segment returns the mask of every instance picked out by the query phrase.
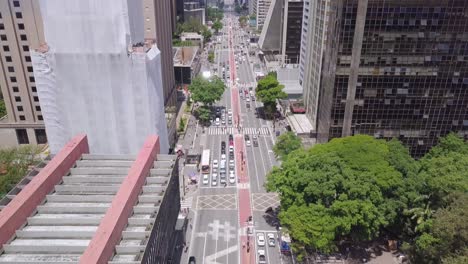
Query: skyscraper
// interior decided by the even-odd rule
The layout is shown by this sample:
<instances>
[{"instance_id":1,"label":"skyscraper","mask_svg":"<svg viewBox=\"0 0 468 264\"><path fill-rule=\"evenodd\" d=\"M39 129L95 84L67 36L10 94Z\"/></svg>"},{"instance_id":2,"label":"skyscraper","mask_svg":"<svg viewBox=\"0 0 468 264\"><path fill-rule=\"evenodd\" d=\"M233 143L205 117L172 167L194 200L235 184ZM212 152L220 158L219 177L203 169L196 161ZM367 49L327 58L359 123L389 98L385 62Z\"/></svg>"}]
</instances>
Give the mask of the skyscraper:
<instances>
[{"instance_id":1,"label":"skyscraper","mask_svg":"<svg viewBox=\"0 0 468 264\"><path fill-rule=\"evenodd\" d=\"M144 43L144 31L141 1L131 1L131 6L127 0L102 0L97 2L92 0L45 0L40 2L41 13L43 18L46 43L32 53L33 66L51 151L54 155L75 134L84 133L88 135L90 151L97 154L135 154L149 134L158 134L161 139L161 153L167 153L169 148L164 108L164 101L160 51L152 43Z\"/></svg>"},{"instance_id":2,"label":"skyscraper","mask_svg":"<svg viewBox=\"0 0 468 264\"><path fill-rule=\"evenodd\" d=\"M295 64L299 63L301 40L301 33L303 10L303 0L272 0L265 23L260 36L259 45L263 52L269 52L281 55L281 64Z\"/></svg>"},{"instance_id":3,"label":"skyscraper","mask_svg":"<svg viewBox=\"0 0 468 264\"><path fill-rule=\"evenodd\" d=\"M468 133L468 46L468 16L468 2L464 0L344 0L330 1L328 6L324 1L314 1L313 13L323 15L324 19L311 15L316 20L309 24L308 42L310 43L303 83L307 114L316 128L318 142L324 142L331 138L359 134L367 134L386 139L398 138L409 146L413 156L420 157L437 142L438 138L454 131L466 137Z\"/></svg>"},{"instance_id":4,"label":"skyscraper","mask_svg":"<svg viewBox=\"0 0 468 264\"><path fill-rule=\"evenodd\" d=\"M256 15L257 29L260 30L262 29L265 22L267 18L268 11L272 0L255 0L257 1L256 10Z\"/></svg>"},{"instance_id":5,"label":"skyscraper","mask_svg":"<svg viewBox=\"0 0 468 264\"><path fill-rule=\"evenodd\" d=\"M5 104L7 115L0 120L0 147L12 147L21 144L43 144L47 142L43 120L43 116L37 93L36 84L34 77L30 53L30 49L37 47L44 41L44 37L41 17L37 0L17 0L13 1L0 1L0 70L2 73L0 77L0 86Z\"/></svg>"},{"instance_id":6,"label":"skyscraper","mask_svg":"<svg viewBox=\"0 0 468 264\"><path fill-rule=\"evenodd\" d=\"M171 10L172 0L143 0L143 10L145 34L144 32L145 41L154 42L156 43L157 47L161 52L161 67L163 86L165 111L168 124L169 143L174 145L176 137L176 122L177 94L174 73L172 42L172 31L174 15Z\"/></svg>"}]
</instances>

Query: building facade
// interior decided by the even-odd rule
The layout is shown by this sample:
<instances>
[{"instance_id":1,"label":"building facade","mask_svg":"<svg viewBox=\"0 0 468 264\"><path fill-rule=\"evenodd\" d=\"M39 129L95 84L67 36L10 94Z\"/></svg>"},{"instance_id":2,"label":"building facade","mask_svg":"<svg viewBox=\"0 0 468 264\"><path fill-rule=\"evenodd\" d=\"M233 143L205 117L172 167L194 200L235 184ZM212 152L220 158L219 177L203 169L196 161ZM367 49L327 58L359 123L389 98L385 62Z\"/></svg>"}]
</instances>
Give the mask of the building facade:
<instances>
[{"instance_id":1,"label":"building facade","mask_svg":"<svg viewBox=\"0 0 468 264\"><path fill-rule=\"evenodd\" d=\"M91 152L98 154L136 154L146 137L152 134L160 135L161 153L167 153L169 148L166 117L165 118L161 54L156 45L144 42L143 10L141 1L132 1L131 6L124 0L101 0L99 5L94 5L92 0L77 0L61 1L43 0L40 5L44 26L45 37L47 44L32 52L32 58L37 87L45 122L51 153L55 154L74 134L87 133ZM75 16L77 9L80 16ZM94 18L100 16L99 22Z\"/></svg>"},{"instance_id":2,"label":"building facade","mask_svg":"<svg viewBox=\"0 0 468 264\"><path fill-rule=\"evenodd\" d=\"M0 147L14 147L21 144L45 144L47 140L44 127L43 116L40 105L32 66L30 50L44 42L44 37L42 21L37 0L6 0L0 2L0 41L1 45L0 58L0 70L2 74L0 77L0 86L7 113L7 115L0 118Z\"/></svg>"},{"instance_id":3,"label":"building facade","mask_svg":"<svg viewBox=\"0 0 468 264\"><path fill-rule=\"evenodd\" d=\"M463 0L341 0L330 2L328 17L329 21L321 35L337 36L327 39L322 54L321 65L314 65L321 70L320 78L310 78L312 82L307 83L304 77L304 88L306 97L315 92L318 84L320 88L318 105L313 106L313 100L306 99L308 116L316 123L318 142L324 142L332 138L360 134L367 134L386 139L398 138L408 146L415 157L420 157L438 142L438 138L454 131L466 137L468 133L468 56L468 16L468 2ZM309 67L308 72L317 70L313 67Z\"/></svg>"},{"instance_id":4,"label":"building facade","mask_svg":"<svg viewBox=\"0 0 468 264\"><path fill-rule=\"evenodd\" d=\"M303 97L307 110L307 114L311 122L313 127L315 127L317 123L317 118L320 88L321 83L323 55L325 51L327 36L327 14L329 13L330 3L329 5L330 0L317 0L319 1L304 0L303 19L303 23L301 41L300 62L299 69L299 82L303 87L304 96Z\"/></svg>"},{"instance_id":5,"label":"building facade","mask_svg":"<svg viewBox=\"0 0 468 264\"><path fill-rule=\"evenodd\" d=\"M161 69L163 85L164 99L164 103L168 128L169 141L171 145L174 145L176 140L176 125L177 103L177 92L174 74L174 69L172 49L172 24L174 19L172 11L173 0L143 0L143 11L145 34L144 32L145 41L155 42L158 48L161 52Z\"/></svg>"},{"instance_id":6,"label":"building facade","mask_svg":"<svg viewBox=\"0 0 468 264\"><path fill-rule=\"evenodd\" d=\"M257 1L256 10L256 21L257 25L256 26L257 30L262 30L264 24L267 18L268 13L270 5L272 1L273 0L255 0Z\"/></svg>"},{"instance_id":7,"label":"building facade","mask_svg":"<svg viewBox=\"0 0 468 264\"><path fill-rule=\"evenodd\" d=\"M303 9L303 0L272 0L265 23L259 38L259 45L264 53L280 54L280 64L298 64L300 55L302 19Z\"/></svg>"}]
</instances>

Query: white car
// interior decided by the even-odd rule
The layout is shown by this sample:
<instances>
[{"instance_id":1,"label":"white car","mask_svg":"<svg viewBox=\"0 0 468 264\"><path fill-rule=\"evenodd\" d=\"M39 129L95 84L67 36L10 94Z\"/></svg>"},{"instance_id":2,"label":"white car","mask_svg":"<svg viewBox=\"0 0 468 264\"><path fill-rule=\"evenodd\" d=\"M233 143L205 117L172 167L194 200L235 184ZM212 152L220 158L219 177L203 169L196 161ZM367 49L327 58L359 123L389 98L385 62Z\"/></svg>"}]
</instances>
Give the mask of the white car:
<instances>
[{"instance_id":1,"label":"white car","mask_svg":"<svg viewBox=\"0 0 468 264\"><path fill-rule=\"evenodd\" d=\"M234 147L233 146L229 146L229 152L233 152L234 151Z\"/></svg>"},{"instance_id":2,"label":"white car","mask_svg":"<svg viewBox=\"0 0 468 264\"><path fill-rule=\"evenodd\" d=\"M215 186L217 185L217 175L218 174L214 173L212 175L212 185Z\"/></svg>"},{"instance_id":3,"label":"white car","mask_svg":"<svg viewBox=\"0 0 468 264\"><path fill-rule=\"evenodd\" d=\"M273 233L267 233L268 243L268 244L270 247L274 247L276 243L275 236Z\"/></svg>"},{"instance_id":4,"label":"white car","mask_svg":"<svg viewBox=\"0 0 468 264\"><path fill-rule=\"evenodd\" d=\"M250 102L250 99L247 95L246 98L246 102Z\"/></svg>"},{"instance_id":5,"label":"white car","mask_svg":"<svg viewBox=\"0 0 468 264\"><path fill-rule=\"evenodd\" d=\"M213 160L212 167L214 168L218 168L218 160Z\"/></svg>"},{"instance_id":6,"label":"white car","mask_svg":"<svg viewBox=\"0 0 468 264\"><path fill-rule=\"evenodd\" d=\"M220 119L218 118L216 118L215 123L216 126L219 126L220 124Z\"/></svg>"},{"instance_id":7,"label":"white car","mask_svg":"<svg viewBox=\"0 0 468 264\"><path fill-rule=\"evenodd\" d=\"M265 237L263 233L257 233L257 242L258 246L265 246Z\"/></svg>"},{"instance_id":8,"label":"white car","mask_svg":"<svg viewBox=\"0 0 468 264\"><path fill-rule=\"evenodd\" d=\"M249 140L246 141L246 146L251 146L251 141Z\"/></svg>"},{"instance_id":9,"label":"white car","mask_svg":"<svg viewBox=\"0 0 468 264\"><path fill-rule=\"evenodd\" d=\"M206 185L209 183L209 175L208 174L204 174L203 177L203 184Z\"/></svg>"},{"instance_id":10,"label":"white car","mask_svg":"<svg viewBox=\"0 0 468 264\"><path fill-rule=\"evenodd\" d=\"M226 155L224 154L221 155L221 160L226 160Z\"/></svg>"},{"instance_id":11,"label":"white car","mask_svg":"<svg viewBox=\"0 0 468 264\"><path fill-rule=\"evenodd\" d=\"M236 183L235 182L235 177L234 173L230 173L229 178L229 182L232 184Z\"/></svg>"},{"instance_id":12,"label":"white car","mask_svg":"<svg viewBox=\"0 0 468 264\"><path fill-rule=\"evenodd\" d=\"M266 264L265 250L260 249L257 251L258 257L258 263L261 264Z\"/></svg>"},{"instance_id":13,"label":"white car","mask_svg":"<svg viewBox=\"0 0 468 264\"><path fill-rule=\"evenodd\" d=\"M228 114L231 115L232 115L232 110L230 109L228 109Z\"/></svg>"},{"instance_id":14,"label":"white car","mask_svg":"<svg viewBox=\"0 0 468 264\"><path fill-rule=\"evenodd\" d=\"M232 158L229 162L229 166L232 168L236 167L235 166L234 160Z\"/></svg>"}]
</instances>

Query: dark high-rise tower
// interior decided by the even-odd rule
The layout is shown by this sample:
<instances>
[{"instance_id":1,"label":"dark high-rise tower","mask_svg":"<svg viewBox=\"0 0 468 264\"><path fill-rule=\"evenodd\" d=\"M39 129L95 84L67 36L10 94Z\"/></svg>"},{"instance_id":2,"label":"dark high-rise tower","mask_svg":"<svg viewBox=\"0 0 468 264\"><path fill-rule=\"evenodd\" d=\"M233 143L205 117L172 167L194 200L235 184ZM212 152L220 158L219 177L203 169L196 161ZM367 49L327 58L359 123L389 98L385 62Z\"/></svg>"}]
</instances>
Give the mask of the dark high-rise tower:
<instances>
[{"instance_id":1,"label":"dark high-rise tower","mask_svg":"<svg viewBox=\"0 0 468 264\"><path fill-rule=\"evenodd\" d=\"M309 60L305 69L303 82L307 112L316 128L318 142L324 142L331 138L359 134L369 134L379 138L398 138L409 146L413 155L417 157L421 156L437 142L438 138L454 131L466 137L468 133L468 32L468 1L464 0L341 0L333 1L319 0L317 6L321 7L322 19L316 23L309 21L309 32L315 32L324 37L324 42L313 43L321 49L314 48L321 54L313 54L316 60Z\"/></svg>"}]
</instances>

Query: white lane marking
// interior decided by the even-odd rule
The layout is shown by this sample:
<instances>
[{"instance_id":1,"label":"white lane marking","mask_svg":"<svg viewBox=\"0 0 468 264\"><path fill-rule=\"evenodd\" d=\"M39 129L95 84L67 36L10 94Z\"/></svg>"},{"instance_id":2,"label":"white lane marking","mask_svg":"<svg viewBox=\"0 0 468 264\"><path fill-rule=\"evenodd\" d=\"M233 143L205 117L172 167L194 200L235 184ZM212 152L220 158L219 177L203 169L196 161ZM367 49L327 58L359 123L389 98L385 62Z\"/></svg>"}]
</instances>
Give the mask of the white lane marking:
<instances>
[{"instance_id":1,"label":"white lane marking","mask_svg":"<svg viewBox=\"0 0 468 264\"><path fill-rule=\"evenodd\" d=\"M204 242L203 251L203 255L202 259L205 259L206 246L207 238L207 233L205 233L204 236Z\"/></svg>"},{"instance_id":2,"label":"white lane marking","mask_svg":"<svg viewBox=\"0 0 468 264\"><path fill-rule=\"evenodd\" d=\"M220 256L218 257L222 257L238 250L238 246L236 245L233 246L228 248L227 248L216 253L208 256L204 259L206 261L203 263L212 264L217 264L220 262L216 262L217 257L215 256L218 255Z\"/></svg>"}]
</instances>

